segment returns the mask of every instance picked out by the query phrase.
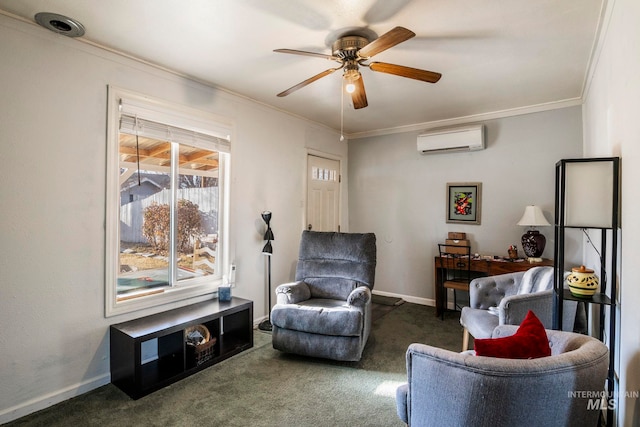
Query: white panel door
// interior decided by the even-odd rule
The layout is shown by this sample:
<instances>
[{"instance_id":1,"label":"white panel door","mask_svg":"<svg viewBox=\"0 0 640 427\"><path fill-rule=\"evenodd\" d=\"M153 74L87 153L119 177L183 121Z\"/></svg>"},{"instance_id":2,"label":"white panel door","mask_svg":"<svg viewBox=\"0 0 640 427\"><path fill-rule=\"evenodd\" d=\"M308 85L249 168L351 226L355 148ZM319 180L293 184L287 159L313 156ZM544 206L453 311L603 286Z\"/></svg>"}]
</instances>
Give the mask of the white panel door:
<instances>
[{"instance_id":1,"label":"white panel door","mask_svg":"<svg viewBox=\"0 0 640 427\"><path fill-rule=\"evenodd\" d=\"M328 159L312 155L309 155L307 165L307 229L318 231L340 231L339 221L340 203L340 162L337 160Z\"/></svg>"}]
</instances>

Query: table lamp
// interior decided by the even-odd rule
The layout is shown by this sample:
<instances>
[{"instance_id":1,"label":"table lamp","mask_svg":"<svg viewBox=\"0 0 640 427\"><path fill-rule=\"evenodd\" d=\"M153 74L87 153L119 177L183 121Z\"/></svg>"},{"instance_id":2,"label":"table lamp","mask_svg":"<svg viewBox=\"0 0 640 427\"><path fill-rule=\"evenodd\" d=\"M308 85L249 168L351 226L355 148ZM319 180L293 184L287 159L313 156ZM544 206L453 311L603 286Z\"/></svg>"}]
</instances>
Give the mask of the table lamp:
<instances>
[{"instance_id":1,"label":"table lamp","mask_svg":"<svg viewBox=\"0 0 640 427\"><path fill-rule=\"evenodd\" d=\"M541 257L545 247L546 241L545 236L535 229L535 227L544 226L550 226L539 206L534 205L530 205L525 208L523 216L517 224L521 226L526 226L531 227L526 233L522 235L521 241L523 250L527 257L529 262L541 262L542 258Z\"/></svg>"}]
</instances>

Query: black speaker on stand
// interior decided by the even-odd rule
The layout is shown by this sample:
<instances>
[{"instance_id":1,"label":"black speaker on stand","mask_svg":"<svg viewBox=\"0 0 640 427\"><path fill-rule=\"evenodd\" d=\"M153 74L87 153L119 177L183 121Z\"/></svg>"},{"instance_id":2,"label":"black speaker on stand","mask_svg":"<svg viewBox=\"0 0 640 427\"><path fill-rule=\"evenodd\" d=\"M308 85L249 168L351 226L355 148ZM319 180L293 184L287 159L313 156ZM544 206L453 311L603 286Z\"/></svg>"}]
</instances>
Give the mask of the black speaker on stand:
<instances>
[{"instance_id":1,"label":"black speaker on stand","mask_svg":"<svg viewBox=\"0 0 640 427\"><path fill-rule=\"evenodd\" d=\"M273 251L271 241L275 239L270 225L272 214L270 211L264 211L261 215L267 227L267 229L264 235L264 240L267 241L261 252L267 257L267 267L268 289L268 314L267 319L263 320L258 326L259 329L263 331L272 331L272 325L270 321L271 303L271 258Z\"/></svg>"}]
</instances>

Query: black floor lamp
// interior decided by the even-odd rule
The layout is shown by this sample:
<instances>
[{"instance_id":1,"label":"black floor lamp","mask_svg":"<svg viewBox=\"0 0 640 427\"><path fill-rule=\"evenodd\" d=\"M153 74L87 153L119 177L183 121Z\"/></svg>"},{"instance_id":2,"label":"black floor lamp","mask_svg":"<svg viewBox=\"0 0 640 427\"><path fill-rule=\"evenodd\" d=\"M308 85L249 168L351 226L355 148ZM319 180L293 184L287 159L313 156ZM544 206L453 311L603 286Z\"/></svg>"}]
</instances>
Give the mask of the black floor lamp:
<instances>
[{"instance_id":1,"label":"black floor lamp","mask_svg":"<svg viewBox=\"0 0 640 427\"><path fill-rule=\"evenodd\" d=\"M267 319L263 320L258 326L259 329L265 331L272 331L272 325L270 321L271 303L271 257L273 252L271 242L274 238L272 230L270 226L270 221L273 214L269 211L264 211L261 215L267 226L267 229L264 235L264 240L267 241L261 252L267 256L268 272L267 271L268 281L268 314Z\"/></svg>"}]
</instances>

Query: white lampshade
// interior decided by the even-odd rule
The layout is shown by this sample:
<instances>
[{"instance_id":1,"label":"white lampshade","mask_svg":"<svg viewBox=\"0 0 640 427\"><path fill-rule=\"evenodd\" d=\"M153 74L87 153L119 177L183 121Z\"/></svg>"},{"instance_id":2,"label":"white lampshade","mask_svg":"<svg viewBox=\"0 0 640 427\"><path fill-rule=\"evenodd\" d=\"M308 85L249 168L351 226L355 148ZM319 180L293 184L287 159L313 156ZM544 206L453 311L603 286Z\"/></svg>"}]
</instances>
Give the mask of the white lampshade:
<instances>
[{"instance_id":1,"label":"white lampshade","mask_svg":"<svg viewBox=\"0 0 640 427\"><path fill-rule=\"evenodd\" d=\"M525 208L524 214L517 225L524 226L549 226L550 224L546 219L542 211L539 206L534 205L530 205Z\"/></svg>"},{"instance_id":2,"label":"white lampshade","mask_svg":"<svg viewBox=\"0 0 640 427\"><path fill-rule=\"evenodd\" d=\"M577 227L603 227L607 228L612 226L614 191L613 193L614 173L614 162L609 159L605 159L601 161L566 163L565 192L565 225Z\"/></svg>"}]
</instances>

